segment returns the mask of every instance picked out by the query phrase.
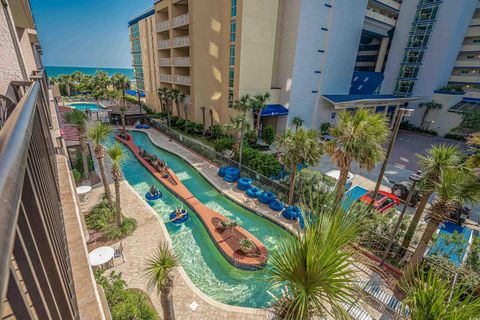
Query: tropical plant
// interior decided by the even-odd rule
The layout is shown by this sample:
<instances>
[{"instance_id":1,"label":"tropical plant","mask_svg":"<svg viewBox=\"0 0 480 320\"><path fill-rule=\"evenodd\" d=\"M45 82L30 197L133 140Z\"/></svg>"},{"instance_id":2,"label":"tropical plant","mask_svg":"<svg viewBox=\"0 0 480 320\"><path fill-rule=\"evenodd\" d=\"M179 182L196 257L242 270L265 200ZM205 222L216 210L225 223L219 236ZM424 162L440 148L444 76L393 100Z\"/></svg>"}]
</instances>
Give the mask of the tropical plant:
<instances>
[{"instance_id":1,"label":"tropical plant","mask_svg":"<svg viewBox=\"0 0 480 320\"><path fill-rule=\"evenodd\" d=\"M113 86L116 90L120 91L122 95L122 99L124 106L126 103L125 99L126 91L126 90L130 88L130 81L126 75L119 73L114 73L111 78L111 82Z\"/></svg>"},{"instance_id":2,"label":"tropical plant","mask_svg":"<svg viewBox=\"0 0 480 320\"><path fill-rule=\"evenodd\" d=\"M247 131L244 136L245 140L249 146L255 146L257 143L257 134L255 131L251 130L249 131Z\"/></svg>"},{"instance_id":3,"label":"tropical plant","mask_svg":"<svg viewBox=\"0 0 480 320\"><path fill-rule=\"evenodd\" d=\"M460 85L453 84L449 84L440 88L438 91L443 92L453 92L464 93L463 87Z\"/></svg>"},{"instance_id":4,"label":"tropical plant","mask_svg":"<svg viewBox=\"0 0 480 320\"><path fill-rule=\"evenodd\" d=\"M113 320L137 319L148 320L157 320L158 316L156 311L149 300L148 295L138 289L128 289L125 281L121 277L121 273L117 273L113 270L108 277L104 275L104 270L99 269L95 271L95 278L98 284L99 284L103 287L110 311Z\"/></svg>"},{"instance_id":5,"label":"tropical plant","mask_svg":"<svg viewBox=\"0 0 480 320\"><path fill-rule=\"evenodd\" d=\"M329 133L329 129L330 129L332 125L328 122L325 122L320 125L320 130L322 135L327 135Z\"/></svg>"},{"instance_id":6,"label":"tropical plant","mask_svg":"<svg viewBox=\"0 0 480 320\"><path fill-rule=\"evenodd\" d=\"M476 132L468 137L467 142L470 154L466 162L468 166L474 170L476 175L480 177L480 132Z\"/></svg>"},{"instance_id":7,"label":"tropical plant","mask_svg":"<svg viewBox=\"0 0 480 320\"><path fill-rule=\"evenodd\" d=\"M434 145L427 151L425 155L417 155L423 178L418 184L419 189L422 193L422 197L418 205L414 215L403 240L402 245L403 247L408 248L430 197L432 196L435 186L438 182L442 171L456 168L462 163L462 157L459 151L455 146L441 145Z\"/></svg>"},{"instance_id":8,"label":"tropical plant","mask_svg":"<svg viewBox=\"0 0 480 320\"><path fill-rule=\"evenodd\" d=\"M230 117L230 123L225 125L224 127L227 132L235 137L236 141L234 150L236 156L239 160L241 166L243 159L243 140L244 132L250 130L251 126L244 114L238 114Z\"/></svg>"},{"instance_id":9,"label":"tropical plant","mask_svg":"<svg viewBox=\"0 0 480 320\"><path fill-rule=\"evenodd\" d=\"M166 108L164 108L164 104L167 96L168 95L168 91L169 89L165 87L164 87L157 89L157 93L160 101L161 112L165 112L166 110Z\"/></svg>"},{"instance_id":10,"label":"tropical plant","mask_svg":"<svg viewBox=\"0 0 480 320\"><path fill-rule=\"evenodd\" d=\"M94 77L94 82L96 89L101 91L104 93L106 93L108 91L108 87L111 83L111 79L110 78L105 71L99 70L97 70Z\"/></svg>"},{"instance_id":11,"label":"tropical plant","mask_svg":"<svg viewBox=\"0 0 480 320\"><path fill-rule=\"evenodd\" d=\"M122 130L122 136L123 138L127 138L126 130L125 113L128 109L128 107L126 106L121 106L120 109L121 116Z\"/></svg>"},{"instance_id":12,"label":"tropical plant","mask_svg":"<svg viewBox=\"0 0 480 320\"><path fill-rule=\"evenodd\" d=\"M172 112L176 109L176 116L180 117L180 109L178 104L179 98L179 97L182 93L176 88L174 88L170 90L170 97L171 103L175 102L175 108L174 110L173 105L172 103Z\"/></svg>"},{"instance_id":13,"label":"tropical plant","mask_svg":"<svg viewBox=\"0 0 480 320\"><path fill-rule=\"evenodd\" d=\"M245 130L247 130L247 120L248 122L247 114L253 107L252 103L252 99L248 93L239 98L241 99L235 101L232 107L241 113L236 117L237 123L240 127L239 146L239 162L241 166L242 161L243 143Z\"/></svg>"},{"instance_id":14,"label":"tropical plant","mask_svg":"<svg viewBox=\"0 0 480 320\"><path fill-rule=\"evenodd\" d=\"M68 96L70 97L71 94L72 82L71 76L67 75L62 75L57 78L57 79L60 89L61 90Z\"/></svg>"},{"instance_id":15,"label":"tropical plant","mask_svg":"<svg viewBox=\"0 0 480 320\"><path fill-rule=\"evenodd\" d=\"M115 201L116 221L117 227L120 227L122 223L121 199L120 192L121 162L124 158L124 154L121 147L117 142L111 148L107 150L107 152L113 163L112 164L111 172L114 183L115 191Z\"/></svg>"},{"instance_id":16,"label":"tropical plant","mask_svg":"<svg viewBox=\"0 0 480 320\"><path fill-rule=\"evenodd\" d=\"M438 110L442 108L442 104L431 101L431 102L420 104L420 107L424 107L425 109L424 113L423 114L421 123L420 127L423 128L425 127L426 120L428 115L431 110Z\"/></svg>"},{"instance_id":17,"label":"tropical plant","mask_svg":"<svg viewBox=\"0 0 480 320\"><path fill-rule=\"evenodd\" d=\"M434 320L441 319L448 320L475 319L480 313L480 299L467 291L465 285L462 283L453 284L445 280L433 272L423 273L420 272L418 278L406 280L401 286L406 295L404 302L409 307L409 319L416 320Z\"/></svg>"},{"instance_id":18,"label":"tropical plant","mask_svg":"<svg viewBox=\"0 0 480 320\"><path fill-rule=\"evenodd\" d=\"M88 137L94 142L94 150L99 166L102 180L104 187L105 195L108 201L113 205L112 200L112 195L109 186L106 173L104 159L104 148L102 144L109 136L111 133L111 129L103 123L98 123L89 129L88 133Z\"/></svg>"},{"instance_id":19,"label":"tropical plant","mask_svg":"<svg viewBox=\"0 0 480 320\"><path fill-rule=\"evenodd\" d=\"M300 127L296 132L289 129L286 130L283 135L278 138L277 144L280 151L280 160L285 167L291 168L288 199L288 204L293 204L294 197L295 177L297 170L297 165L304 164L311 166L315 166L320 160L323 153L323 148L319 142L318 131L312 129L310 130L306 130Z\"/></svg>"},{"instance_id":20,"label":"tropical plant","mask_svg":"<svg viewBox=\"0 0 480 320\"><path fill-rule=\"evenodd\" d=\"M433 189L436 195L435 199L428 211L429 215L429 220L423 234L406 270L406 277L411 276L413 271L417 269L428 247L429 243L440 224L446 220L451 210L458 205L474 205L480 202L480 183L477 177L469 170L461 166L454 169L444 169L441 171L437 181L433 185Z\"/></svg>"},{"instance_id":21,"label":"tropical plant","mask_svg":"<svg viewBox=\"0 0 480 320\"><path fill-rule=\"evenodd\" d=\"M354 284L357 279L356 271L352 267L354 261L354 252L349 247L362 232L366 214L368 210L367 206L356 205L344 212L334 204L334 195L326 192L323 197L309 197L309 199L322 199L322 201L310 201L305 205L304 212L310 212L309 220L305 218L306 225L303 233L299 233L297 237L289 237L280 242L275 250L271 251L265 272L271 284L270 292L284 292L277 300L274 310L278 318L285 319L318 319L327 317L337 319L350 319L344 308L354 303L356 295Z\"/></svg>"},{"instance_id":22,"label":"tropical plant","mask_svg":"<svg viewBox=\"0 0 480 320\"><path fill-rule=\"evenodd\" d=\"M222 153L223 152L227 150L232 150L235 144L235 140L233 137L229 136L226 136L215 140L213 144L214 146L215 151Z\"/></svg>"},{"instance_id":23,"label":"tropical plant","mask_svg":"<svg viewBox=\"0 0 480 320\"><path fill-rule=\"evenodd\" d=\"M345 112L340 112L336 126L330 129L333 139L326 143L326 151L330 156L332 162L339 168L340 173L336 189L336 193L337 205L345 193L345 186L351 166L353 161L357 162L360 168L372 171L376 164L384 159L385 155L383 145L388 139L389 131L384 114L373 114L366 110L359 110L355 113Z\"/></svg>"},{"instance_id":24,"label":"tropical plant","mask_svg":"<svg viewBox=\"0 0 480 320\"><path fill-rule=\"evenodd\" d=\"M89 174L88 161L87 163L88 152L88 148L86 140L86 122L87 118L85 113L75 109L70 112L65 113L65 119L67 123L74 125L77 127L79 135L79 142L81 151L83 170L83 174L85 178L88 178Z\"/></svg>"},{"instance_id":25,"label":"tropical plant","mask_svg":"<svg viewBox=\"0 0 480 320\"><path fill-rule=\"evenodd\" d=\"M273 127L270 125L269 125L262 129L262 138L263 142L267 144L269 147L275 140L275 133Z\"/></svg>"},{"instance_id":26,"label":"tropical plant","mask_svg":"<svg viewBox=\"0 0 480 320\"><path fill-rule=\"evenodd\" d=\"M460 124L451 131L459 133L465 136L478 132L480 132L480 110L475 109L471 109L473 110L463 112L461 115L462 116L462 120Z\"/></svg>"},{"instance_id":27,"label":"tropical plant","mask_svg":"<svg viewBox=\"0 0 480 320\"><path fill-rule=\"evenodd\" d=\"M173 253L168 244L161 242L156 252L147 262L147 266L144 272L150 289L155 288L157 292L160 296L163 313L163 318L166 320L174 320L175 317L172 294L174 281L174 277L172 272L179 264L177 256Z\"/></svg>"},{"instance_id":28,"label":"tropical plant","mask_svg":"<svg viewBox=\"0 0 480 320\"><path fill-rule=\"evenodd\" d=\"M305 120L304 120L299 117L294 117L292 120L292 124L295 128L296 131L304 124Z\"/></svg>"},{"instance_id":29,"label":"tropical plant","mask_svg":"<svg viewBox=\"0 0 480 320\"><path fill-rule=\"evenodd\" d=\"M255 246L254 242L250 239L248 238L244 238L240 240L240 249L245 253L247 253L251 251Z\"/></svg>"},{"instance_id":30,"label":"tropical plant","mask_svg":"<svg viewBox=\"0 0 480 320\"><path fill-rule=\"evenodd\" d=\"M253 97L252 100L252 110L256 115L255 130L258 138L260 128L261 114L261 113L266 106L266 104L270 98L271 97L270 93L267 92L263 94L258 94Z\"/></svg>"}]
</instances>

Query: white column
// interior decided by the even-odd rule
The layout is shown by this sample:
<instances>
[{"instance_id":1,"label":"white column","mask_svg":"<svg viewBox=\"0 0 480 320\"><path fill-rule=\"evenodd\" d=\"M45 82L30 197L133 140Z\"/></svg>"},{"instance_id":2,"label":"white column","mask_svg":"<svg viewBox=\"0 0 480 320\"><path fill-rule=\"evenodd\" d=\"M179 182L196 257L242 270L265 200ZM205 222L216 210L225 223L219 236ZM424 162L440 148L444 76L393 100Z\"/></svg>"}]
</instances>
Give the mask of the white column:
<instances>
[{"instance_id":1,"label":"white column","mask_svg":"<svg viewBox=\"0 0 480 320\"><path fill-rule=\"evenodd\" d=\"M381 72L385 59L387 49L389 41L389 39L388 37L384 37L381 42L379 50L375 68L375 72Z\"/></svg>"}]
</instances>

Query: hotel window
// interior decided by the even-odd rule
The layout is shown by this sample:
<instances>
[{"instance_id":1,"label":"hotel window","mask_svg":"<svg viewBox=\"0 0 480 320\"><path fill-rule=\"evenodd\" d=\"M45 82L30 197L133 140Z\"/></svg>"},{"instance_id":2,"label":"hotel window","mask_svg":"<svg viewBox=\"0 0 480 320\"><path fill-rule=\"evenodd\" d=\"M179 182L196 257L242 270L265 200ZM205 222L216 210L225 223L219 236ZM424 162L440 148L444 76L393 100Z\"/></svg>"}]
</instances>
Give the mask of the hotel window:
<instances>
[{"instance_id":1,"label":"hotel window","mask_svg":"<svg viewBox=\"0 0 480 320\"><path fill-rule=\"evenodd\" d=\"M230 42L235 42L236 38L236 23L235 21L231 21L231 29L230 38Z\"/></svg>"},{"instance_id":2,"label":"hotel window","mask_svg":"<svg viewBox=\"0 0 480 320\"><path fill-rule=\"evenodd\" d=\"M414 81L408 80L398 80L396 84L395 89L394 91L398 94L410 94L413 90Z\"/></svg>"},{"instance_id":3,"label":"hotel window","mask_svg":"<svg viewBox=\"0 0 480 320\"><path fill-rule=\"evenodd\" d=\"M418 73L418 66L403 66L400 68L399 77L400 78L416 78L416 77Z\"/></svg>"},{"instance_id":4,"label":"hotel window","mask_svg":"<svg viewBox=\"0 0 480 320\"><path fill-rule=\"evenodd\" d=\"M422 51L418 51L406 50L404 54L403 61L405 63L414 63L421 62L423 58L424 52Z\"/></svg>"},{"instance_id":5,"label":"hotel window","mask_svg":"<svg viewBox=\"0 0 480 320\"><path fill-rule=\"evenodd\" d=\"M436 18L438 10L438 6L431 6L433 7L422 8L417 10L416 16L414 22L419 22L424 21L433 20Z\"/></svg>"},{"instance_id":6,"label":"hotel window","mask_svg":"<svg viewBox=\"0 0 480 320\"><path fill-rule=\"evenodd\" d=\"M333 119L331 120L336 119L336 112L331 112L330 119Z\"/></svg>"},{"instance_id":7,"label":"hotel window","mask_svg":"<svg viewBox=\"0 0 480 320\"><path fill-rule=\"evenodd\" d=\"M231 108L233 107L234 99L234 92L233 88L229 88L228 93L228 107Z\"/></svg>"},{"instance_id":8,"label":"hotel window","mask_svg":"<svg viewBox=\"0 0 480 320\"><path fill-rule=\"evenodd\" d=\"M423 34L419 35L413 35L409 37L409 40L407 44L407 47L414 47L412 48L421 47L426 47L429 40L429 35Z\"/></svg>"},{"instance_id":9,"label":"hotel window","mask_svg":"<svg viewBox=\"0 0 480 320\"><path fill-rule=\"evenodd\" d=\"M229 64L231 65L235 65L235 47L234 45L230 45L230 53Z\"/></svg>"},{"instance_id":10,"label":"hotel window","mask_svg":"<svg viewBox=\"0 0 480 320\"><path fill-rule=\"evenodd\" d=\"M231 3L231 17L236 17L237 13L237 0L232 0Z\"/></svg>"},{"instance_id":11,"label":"hotel window","mask_svg":"<svg viewBox=\"0 0 480 320\"><path fill-rule=\"evenodd\" d=\"M234 68L230 68L229 71L229 87L232 88L234 87L234 83L235 73Z\"/></svg>"},{"instance_id":12,"label":"hotel window","mask_svg":"<svg viewBox=\"0 0 480 320\"><path fill-rule=\"evenodd\" d=\"M426 33L430 32L433 28L434 23L431 20L430 22L424 23L418 23L412 26L411 33L417 34Z\"/></svg>"},{"instance_id":13,"label":"hotel window","mask_svg":"<svg viewBox=\"0 0 480 320\"><path fill-rule=\"evenodd\" d=\"M480 43L480 39L474 39L473 41L472 39L472 43Z\"/></svg>"},{"instance_id":14,"label":"hotel window","mask_svg":"<svg viewBox=\"0 0 480 320\"><path fill-rule=\"evenodd\" d=\"M440 0L419 0L419 1L418 5L431 4L442 1Z\"/></svg>"}]
</instances>

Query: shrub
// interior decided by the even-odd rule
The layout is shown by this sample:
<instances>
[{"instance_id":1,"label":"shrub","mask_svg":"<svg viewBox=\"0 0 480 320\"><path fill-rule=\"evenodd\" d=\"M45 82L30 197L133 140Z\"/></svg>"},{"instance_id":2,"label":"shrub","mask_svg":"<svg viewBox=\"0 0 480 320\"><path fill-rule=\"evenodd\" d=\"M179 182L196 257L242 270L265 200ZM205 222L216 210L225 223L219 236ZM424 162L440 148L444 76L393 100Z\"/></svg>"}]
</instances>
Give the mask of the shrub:
<instances>
[{"instance_id":1,"label":"shrub","mask_svg":"<svg viewBox=\"0 0 480 320\"><path fill-rule=\"evenodd\" d=\"M194 123L194 133L199 135L202 134L203 134L203 124L199 123Z\"/></svg>"},{"instance_id":2,"label":"shrub","mask_svg":"<svg viewBox=\"0 0 480 320\"><path fill-rule=\"evenodd\" d=\"M302 193L310 191L310 187L313 191L318 191L323 190L326 188L333 188L337 182L334 179L318 171L310 169L304 169L299 171L295 177L295 190L300 193Z\"/></svg>"},{"instance_id":3,"label":"shrub","mask_svg":"<svg viewBox=\"0 0 480 320\"><path fill-rule=\"evenodd\" d=\"M191 121L187 120L186 119L184 127L184 131L189 134L194 134L195 132L195 123Z\"/></svg>"},{"instance_id":4,"label":"shrub","mask_svg":"<svg viewBox=\"0 0 480 320\"><path fill-rule=\"evenodd\" d=\"M320 130L322 135L327 135L329 134L329 130L331 126L331 124L327 122L320 124Z\"/></svg>"},{"instance_id":5,"label":"shrub","mask_svg":"<svg viewBox=\"0 0 480 320\"><path fill-rule=\"evenodd\" d=\"M280 175L281 168L281 164L274 155L266 153L259 152L259 151L249 147L244 147L243 152L243 164L248 167L267 177L276 176Z\"/></svg>"},{"instance_id":6,"label":"shrub","mask_svg":"<svg viewBox=\"0 0 480 320\"><path fill-rule=\"evenodd\" d=\"M114 224L107 224L107 226L103 229L103 233L104 237L108 240L113 240L122 239L128 236L134 232L137 226L137 223L135 219L126 217L123 217L122 222L122 223L119 228Z\"/></svg>"},{"instance_id":7,"label":"shrub","mask_svg":"<svg viewBox=\"0 0 480 320\"><path fill-rule=\"evenodd\" d=\"M274 141L275 139L275 135L273 127L269 125L270 126L266 126L262 131L262 139L266 144L270 146Z\"/></svg>"},{"instance_id":8,"label":"shrub","mask_svg":"<svg viewBox=\"0 0 480 320\"><path fill-rule=\"evenodd\" d=\"M443 92L447 92L445 93L452 92L464 93L462 86L453 84L449 84L440 88L438 91Z\"/></svg>"},{"instance_id":9,"label":"shrub","mask_svg":"<svg viewBox=\"0 0 480 320\"><path fill-rule=\"evenodd\" d=\"M180 119L178 116L171 116L170 119L170 123L171 127L176 127L178 126L177 123Z\"/></svg>"},{"instance_id":10,"label":"shrub","mask_svg":"<svg viewBox=\"0 0 480 320\"><path fill-rule=\"evenodd\" d=\"M412 124L408 121L402 121L400 125L400 129L415 132L422 133L434 136L438 136L438 134L437 132L433 130L423 129Z\"/></svg>"},{"instance_id":11,"label":"shrub","mask_svg":"<svg viewBox=\"0 0 480 320\"><path fill-rule=\"evenodd\" d=\"M78 170L74 168L72 171L73 176L75 181L76 182L80 181L81 177L81 174Z\"/></svg>"},{"instance_id":12,"label":"shrub","mask_svg":"<svg viewBox=\"0 0 480 320\"><path fill-rule=\"evenodd\" d=\"M255 131L248 131L244 134L244 138L248 145L252 146L256 144L258 139L257 135Z\"/></svg>"},{"instance_id":13,"label":"shrub","mask_svg":"<svg viewBox=\"0 0 480 320\"><path fill-rule=\"evenodd\" d=\"M218 125L214 125L211 127L210 138L213 139L217 139L223 136L223 131L222 126Z\"/></svg>"},{"instance_id":14,"label":"shrub","mask_svg":"<svg viewBox=\"0 0 480 320\"><path fill-rule=\"evenodd\" d=\"M214 148L217 152L221 153L227 150L232 150L234 146L235 142L235 140L233 137L229 136L225 136L214 141Z\"/></svg>"},{"instance_id":15,"label":"shrub","mask_svg":"<svg viewBox=\"0 0 480 320\"><path fill-rule=\"evenodd\" d=\"M465 137L461 135L458 134L448 133L444 135L444 138L449 139L461 141L465 141Z\"/></svg>"},{"instance_id":16,"label":"shrub","mask_svg":"<svg viewBox=\"0 0 480 320\"><path fill-rule=\"evenodd\" d=\"M104 270L97 270L95 273L96 282L104 288L105 294L113 320L128 320L132 319L153 320L158 319L158 314L151 304L147 295L140 290L136 289L126 289L126 282L121 277L121 273L116 273L113 271L107 278L103 274Z\"/></svg>"}]
</instances>

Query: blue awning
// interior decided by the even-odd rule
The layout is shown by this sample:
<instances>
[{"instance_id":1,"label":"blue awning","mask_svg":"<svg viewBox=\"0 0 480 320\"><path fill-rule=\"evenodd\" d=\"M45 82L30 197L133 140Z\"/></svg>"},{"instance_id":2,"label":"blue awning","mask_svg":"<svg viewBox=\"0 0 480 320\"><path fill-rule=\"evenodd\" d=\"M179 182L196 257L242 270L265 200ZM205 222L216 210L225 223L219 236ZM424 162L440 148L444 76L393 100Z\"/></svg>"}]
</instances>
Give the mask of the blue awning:
<instances>
[{"instance_id":1,"label":"blue awning","mask_svg":"<svg viewBox=\"0 0 480 320\"><path fill-rule=\"evenodd\" d=\"M288 115L288 109L282 105L278 104L269 104L263 109L261 113L261 117L265 117L278 116Z\"/></svg>"},{"instance_id":2,"label":"blue awning","mask_svg":"<svg viewBox=\"0 0 480 320\"><path fill-rule=\"evenodd\" d=\"M137 94L137 91L135 90L126 90L126 92L125 90L126 94L133 96L135 96L136 98ZM145 94L144 93L140 91L140 97L145 97Z\"/></svg>"}]
</instances>

